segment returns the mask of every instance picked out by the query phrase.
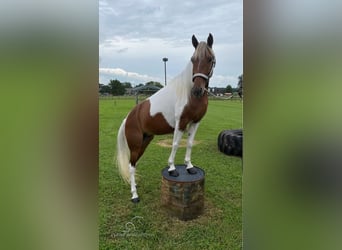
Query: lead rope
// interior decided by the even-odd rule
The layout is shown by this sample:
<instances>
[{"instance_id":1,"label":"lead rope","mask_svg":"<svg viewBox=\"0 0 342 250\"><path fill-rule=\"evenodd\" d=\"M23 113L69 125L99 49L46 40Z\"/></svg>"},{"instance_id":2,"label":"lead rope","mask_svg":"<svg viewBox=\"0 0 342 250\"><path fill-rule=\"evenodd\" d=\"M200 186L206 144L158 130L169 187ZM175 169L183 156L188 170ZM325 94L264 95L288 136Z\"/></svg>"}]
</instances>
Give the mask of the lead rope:
<instances>
[{"instance_id":1,"label":"lead rope","mask_svg":"<svg viewBox=\"0 0 342 250\"><path fill-rule=\"evenodd\" d=\"M208 94L218 99L227 100L228 100L232 99L233 95L229 97L226 98L214 95L214 94L209 91L208 90L208 89L203 90L208 93L206 94Z\"/></svg>"}]
</instances>

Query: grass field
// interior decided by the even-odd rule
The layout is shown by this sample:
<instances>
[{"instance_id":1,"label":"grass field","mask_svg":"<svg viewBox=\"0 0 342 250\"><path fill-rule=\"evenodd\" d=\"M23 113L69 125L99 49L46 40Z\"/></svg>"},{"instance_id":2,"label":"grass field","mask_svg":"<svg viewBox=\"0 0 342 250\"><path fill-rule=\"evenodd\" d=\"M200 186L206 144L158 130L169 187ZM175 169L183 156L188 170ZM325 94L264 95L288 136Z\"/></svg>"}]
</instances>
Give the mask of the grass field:
<instances>
[{"instance_id":1,"label":"grass field","mask_svg":"<svg viewBox=\"0 0 342 250\"><path fill-rule=\"evenodd\" d=\"M137 169L137 177L138 193L141 200L139 204L134 204L130 201L131 195L129 185L122 180L114 163L117 131L123 119L135 104L135 99L102 99L99 106L100 126L99 137L100 141L99 204L99 249L242 249L242 159L234 157L230 157L219 152L217 148L217 136L222 130L242 128L242 101L232 101L210 100L208 110L200 125L195 140L199 143L193 147L192 158L193 164L202 168L206 171L205 188L205 206L204 213L197 219L185 222L171 217L160 207L161 170L166 166L171 149L157 144L162 140L171 139L173 135L156 136L149 146L140 160ZM178 148L175 164L183 164L185 153L185 148Z\"/></svg>"}]
</instances>

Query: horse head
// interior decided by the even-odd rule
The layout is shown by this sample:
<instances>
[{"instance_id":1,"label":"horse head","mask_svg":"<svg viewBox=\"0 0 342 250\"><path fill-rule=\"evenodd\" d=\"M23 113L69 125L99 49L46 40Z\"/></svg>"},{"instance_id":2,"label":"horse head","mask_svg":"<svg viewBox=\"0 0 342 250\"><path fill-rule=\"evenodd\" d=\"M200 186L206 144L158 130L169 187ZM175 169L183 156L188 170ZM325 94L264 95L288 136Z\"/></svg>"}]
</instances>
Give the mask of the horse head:
<instances>
[{"instance_id":1,"label":"horse head","mask_svg":"<svg viewBox=\"0 0 342 250\"><path fill-rule=\"evenodd\" d=\"M216 61L215 59L215 55L212 49L213 41L213 37L210 32L206 42L198 42L198 41L194 34L192 37L192 43L195 49L194 55L190 58L193 65L193 71L192 80L194 84L191 92L193 96L198 97L198 98L202 97L207 89L209 84L209 80L212 76Z\"/></svg>"}]
</instances>

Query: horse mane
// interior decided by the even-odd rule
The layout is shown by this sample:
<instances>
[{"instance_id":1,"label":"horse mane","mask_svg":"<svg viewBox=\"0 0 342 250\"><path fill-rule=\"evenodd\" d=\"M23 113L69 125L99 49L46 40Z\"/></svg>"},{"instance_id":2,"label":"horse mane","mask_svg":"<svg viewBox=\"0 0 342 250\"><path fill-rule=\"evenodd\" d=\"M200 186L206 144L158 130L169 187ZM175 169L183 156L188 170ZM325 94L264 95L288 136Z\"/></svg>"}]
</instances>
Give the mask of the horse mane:
<instances>
[{"instance_id":1,"label":"horse mane","mask_svg":"<svg viewBox=\"0 0 342 250\"><path fill-rule=\"evenodd\" d=\"M187 65L183 71L169 82L165 88L169 88L174 90L175 92L179 101L184 102L185 102L185 104L190 96L191 88L193 87L192 76L192 63L190 60Z\"/></svg>"}]
</instances>

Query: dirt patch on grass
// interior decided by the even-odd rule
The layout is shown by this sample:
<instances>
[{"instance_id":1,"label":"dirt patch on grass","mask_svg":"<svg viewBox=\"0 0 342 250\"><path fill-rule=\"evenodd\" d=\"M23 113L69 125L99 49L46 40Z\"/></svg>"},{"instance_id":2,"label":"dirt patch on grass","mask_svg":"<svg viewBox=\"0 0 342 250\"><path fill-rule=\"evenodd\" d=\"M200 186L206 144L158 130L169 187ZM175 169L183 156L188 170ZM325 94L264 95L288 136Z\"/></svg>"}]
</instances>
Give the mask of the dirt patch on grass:
<instances>
[{"instance_id":1,"label":"dirt patch on grass","mask_svg":"<svg viewBox=\"0 0 342 250\"><path fill-rule=\"evenodd\" d=\"M156 144L163 147L172 148L172 145L173 139L162 139L164 140L159 140ZM180 144L179 142L179 147L186 147L187 145L187 139L181 139ZM202 142L194 140L193 145L196 145Z\"/></svg>"}]
</instances>

